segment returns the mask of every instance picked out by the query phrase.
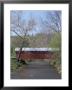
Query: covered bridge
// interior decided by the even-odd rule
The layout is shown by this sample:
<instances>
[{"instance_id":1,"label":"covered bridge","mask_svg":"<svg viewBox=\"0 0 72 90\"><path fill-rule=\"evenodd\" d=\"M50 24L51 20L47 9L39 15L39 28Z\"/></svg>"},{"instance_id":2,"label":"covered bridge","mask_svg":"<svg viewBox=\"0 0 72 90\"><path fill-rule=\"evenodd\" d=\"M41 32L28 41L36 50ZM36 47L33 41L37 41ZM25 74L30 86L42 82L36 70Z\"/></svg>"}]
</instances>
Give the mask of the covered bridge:
<instances>
[{"instance_id":1,"label":"covered bridge","mask_svg":"<svg viewBox=\"0 0 72 90\"><path fill-rule=\"evenodd\" d=\"M19 60L29 60L34 59L32 60L43 59L41 60L46 59L54 59L56 57L56 53L59 52L59 48L22 48L21 52L20 49L21 48L15 48L16 56L17 60L19 57Z\"/></svg>"}]
</instances>

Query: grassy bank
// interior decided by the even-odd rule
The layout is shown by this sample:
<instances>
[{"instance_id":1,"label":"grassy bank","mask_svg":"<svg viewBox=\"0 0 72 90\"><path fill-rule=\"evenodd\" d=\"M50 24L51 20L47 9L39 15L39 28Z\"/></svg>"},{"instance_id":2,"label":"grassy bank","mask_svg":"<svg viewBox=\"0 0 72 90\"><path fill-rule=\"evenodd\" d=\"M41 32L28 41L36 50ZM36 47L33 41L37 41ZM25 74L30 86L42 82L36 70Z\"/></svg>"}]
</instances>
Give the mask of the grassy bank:
<instances>
[{"instance_id":1,"label":"grassy bank","mask_svg":"<svg viewBox=\"0 0 72 90\"><path fill-rule=\"evenodd\" d=\"M15 59L17 58L11 58L11 72L13 72L17 70L25 64L23 62L19 62Z\"/></svg>"},{"instance_id":2,"label":"grassy bank","mask_svg":"<svg viewBox=\"0 0 72 90\"><path fill-rule=\"evenodd\" d=\"M49 63L51 65L54 67L55 67L59 74L61 74L61 53L60 52L56 54L56 58L54 60L50 60Z\"/></svg>"}]
</instances>

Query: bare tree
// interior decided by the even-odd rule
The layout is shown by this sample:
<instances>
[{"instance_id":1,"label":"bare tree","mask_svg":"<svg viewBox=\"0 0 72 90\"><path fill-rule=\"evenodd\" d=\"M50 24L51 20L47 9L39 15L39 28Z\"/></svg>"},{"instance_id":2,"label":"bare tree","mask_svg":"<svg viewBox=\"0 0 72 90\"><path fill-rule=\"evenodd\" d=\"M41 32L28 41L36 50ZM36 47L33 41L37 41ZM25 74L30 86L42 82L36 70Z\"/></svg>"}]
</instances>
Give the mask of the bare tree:
<instances>
[{"instance_id":1,"label":"bare tree","mask_svg":"<svg viewBox=\"0 0 72 90\"><path fill-rule=\"evenodd\" d=\"M29 32L33 29L36 24L35 20L33 20L35 19L31 17L28 21L24 20L22 16L23 14L23 12L21 11L17 11L13 14L17 14L15 16L11 16L11 31L12 31L23 38L23 37L27 36Z\"/></svg>"},{"instance_id":2,"label":"bare tree","mask_svg":"<svg viewBox=\"0 0 72 90\"><path fill-rule=\"evenodd\" d=\"M36 24L35 20L33 20L35 19L31 17L30 19L26 21L26 19L25 21L23 17L24 17L24 13L23 11L11 11L11 15L10 20L11 18L11 24L10 22L11 28L10 27L11 31L12 32L13 32L22 39L22 44L20 48L19 56L18 60L19 60L22 48L25 40L26 40L26 36L28 35L30 31L32 31ZM23 16L22 16L22 15L23 15Z\"/></svg>"},{"instance_id":3,"label":"bare tree","mask_svg":"<svg viewBox=\"0 0 72 90\"><path fill-rule=\"evenodd\" d=\"M51 21L50 28L55 31L57 32L61 32L61 11L55 11L52 13L50 13L50 17Z\"/></svg>"},{"instance_id":4,"label":"bare tree","mask_svg":"<svg viewBox=\"0 0 72 90\"><path fill-rule=\"evenodd\" d=\"M47 32L45 33L54 32L61 32L61 11L46 11L46 19L41 18L42 30L43 28L42 32Z\"/></svg>"}]
</instances>

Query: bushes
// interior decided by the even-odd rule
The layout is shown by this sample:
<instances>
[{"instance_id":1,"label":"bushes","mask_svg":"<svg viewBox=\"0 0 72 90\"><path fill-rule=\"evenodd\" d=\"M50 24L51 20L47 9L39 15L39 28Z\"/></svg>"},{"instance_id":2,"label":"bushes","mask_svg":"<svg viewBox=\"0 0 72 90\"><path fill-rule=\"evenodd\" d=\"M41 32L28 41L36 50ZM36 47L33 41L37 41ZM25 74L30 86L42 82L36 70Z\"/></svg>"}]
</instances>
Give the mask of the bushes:
<instances>
[{"instance_id":1,"label":"bushes","mask_svg":"<svg viewBox=\"0 0 72 90\"><path fill-rule=\"evenodd\" d=\"M17 58L11 58L11 71L13 72L20 68L21 66L22 68L22 65L26 64L22 61L19 61L19 62L15 59Z\"/></svg>"},{"instance_id":2,"label":"bushes","mask_svg":"<svg viewBox=\"0 0 72 90\"><path fill-rule=\"evenodd\" d=\"M55 59L54 60L50 60L49 64L50 62L50 65L53 65L55 67L59 74L61 74L61 34L60 32L56 32L53 34L53 38L52 36L51 40L49 44L49 47L54 48L59 48L60 50L59 52L55 53Z\"/></svg>"},{"instance_id":3,"label":"bushes","mask_svg":"<svg viewBox=\"0 0 72 90\"><path fill-rule=\"evenodd\" d=\"M55 59L54 60L50 60L49 63L51 65L55 67L59 74L61 74L61 53L59 51L57 54L56 52Z\"/></svg>"}]
</instances>

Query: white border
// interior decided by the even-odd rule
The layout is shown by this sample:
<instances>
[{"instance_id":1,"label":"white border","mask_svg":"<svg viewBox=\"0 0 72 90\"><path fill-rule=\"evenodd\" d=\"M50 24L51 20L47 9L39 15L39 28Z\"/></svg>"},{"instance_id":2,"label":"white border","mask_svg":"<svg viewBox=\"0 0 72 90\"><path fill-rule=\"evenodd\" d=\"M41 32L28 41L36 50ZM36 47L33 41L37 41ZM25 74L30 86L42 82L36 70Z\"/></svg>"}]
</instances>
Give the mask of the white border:
<instances>
[{"instance_id":1,"label":"white border","mask_svg":"<svg viewBox=\"0 0 72 90\"><path fill-rule=\"evenodd\" d=\"M69 12L69 4L4 4L4 85L5 87L9 87L14 86L12 87L17 86L17 87L21 86L23 87L26 86L68 86L68 32L69 28L68 24L69 26L69 19L68 21L69 14L68 16ZM18 80L12 79L11 81L10 76L10 10L61 10L62 12L62 79L58 80L54 79L56 80L51 79L51 80L46 79L48 80L43 79L45 80L41 79L41 80L38 79L37 81L36 79L32 80L27 79L26 81L26 79L24 80L25 79L20 80L19 78Z\"/></svg>"}]
</instances>

